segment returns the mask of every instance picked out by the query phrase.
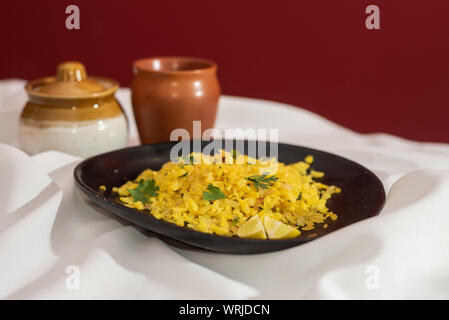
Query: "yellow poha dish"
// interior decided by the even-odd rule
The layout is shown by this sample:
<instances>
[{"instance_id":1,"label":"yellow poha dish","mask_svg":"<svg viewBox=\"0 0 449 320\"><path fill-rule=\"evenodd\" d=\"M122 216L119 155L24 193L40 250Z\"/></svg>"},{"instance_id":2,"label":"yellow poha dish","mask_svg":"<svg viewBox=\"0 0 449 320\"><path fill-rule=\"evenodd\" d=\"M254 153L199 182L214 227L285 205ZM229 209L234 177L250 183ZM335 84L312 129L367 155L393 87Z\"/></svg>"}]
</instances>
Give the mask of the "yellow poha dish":
<instances>
[{"instance_id":1,"label":"yellow poha dish","mask_svg":"<svg viewBox=\"0 0 449 320\"><path fill-rule=\"evenodd\" d=\"M196 231L227 236L262 239L281 239L297 237L302 231L314 229L317 223L327 227L326 220L337 220L337 214L329 210L326 204L331 195L342 192L338 187L326 185L316 180L323 177L324 173L313 170L311 166L314 160L312 156L308 156L302 161L288 165L278 162L274 159L260 160L233 152L222 151L211 157L200 153L194 153L176 162L166 162L159 171L148 169L140 173L136 179L113 189L118 195L119 201L128 207L140 210L144 213L180 226L186 226Z\"/></svg>"}]
</instances>

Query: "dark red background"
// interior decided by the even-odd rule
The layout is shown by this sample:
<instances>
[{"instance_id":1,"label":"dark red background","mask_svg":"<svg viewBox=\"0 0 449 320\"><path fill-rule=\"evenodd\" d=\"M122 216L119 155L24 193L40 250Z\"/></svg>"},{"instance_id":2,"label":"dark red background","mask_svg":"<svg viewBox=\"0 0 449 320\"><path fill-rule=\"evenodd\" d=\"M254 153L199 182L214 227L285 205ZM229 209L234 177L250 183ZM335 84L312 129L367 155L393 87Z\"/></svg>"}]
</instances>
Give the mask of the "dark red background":
<instances>
[{"instance_id":1,"label":"dark red background","mask_svg":"<svg viewBox=\"0 0 449 320\"><path fill-rule=\"evenodd\" d=\"M77 1L17 1L1 1L0 12L1 51L0 78L17 77L29 79L52 74L59 62L69 59L76 59L85 63L90 74L109 76L120 80L123 86L130 85L132 61L140 57L163 55L177 55L198 56L213 59L218 63L220 81L225 94L271 99L303 107L320 114L338 123L361 132L387 132L409 138L427 141L449 141L449 0L418 1L392 0L273 1L252 0L112 1L87 0ZM70 4L78 4L81 12L81 30L67 30L65 26L65 7ZM379 5L381 12L381 30L366 30L364 9L370 4Z\"/></svg>"}]
</instances>

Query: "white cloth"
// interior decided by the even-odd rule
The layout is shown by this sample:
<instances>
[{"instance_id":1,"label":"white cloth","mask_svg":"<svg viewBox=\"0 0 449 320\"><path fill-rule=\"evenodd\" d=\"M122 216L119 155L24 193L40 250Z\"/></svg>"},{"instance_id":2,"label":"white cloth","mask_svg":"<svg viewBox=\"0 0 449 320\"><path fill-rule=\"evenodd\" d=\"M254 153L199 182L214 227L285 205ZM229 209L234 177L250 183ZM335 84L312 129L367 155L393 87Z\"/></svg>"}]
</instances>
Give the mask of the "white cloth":
<instances>
[{"instance_id":1,"label":"white cloth","mask_svg":"<svg viewBox=\"0 0 449 320\"><path fill-rule=\"evenodd\" d=\"M385 208L379 216L354 224L304 245L272 253L257 255L229 255L172 248L156 237L113 217L100 213L80 199L73 182L73 168L81 159L66 154L50 151L30 157L17 148L17 118L26 98L23 88L24 82L19 80L0 81L0 187L0 298L49 298L178 299L282 298L286 299L321 298L449 298L449 145L413 142L384 134L361 135L334 124L306 110L272 102L225 96L221 99L217 122L217 128L280 128L280 141L307 146L332 152L356 161L371 169L382 179L388 195ZM120 89L118 97L130 116L129 89ZM138 143L135 127L131 125L131 144Z\"/></svg>"}]
</instances>

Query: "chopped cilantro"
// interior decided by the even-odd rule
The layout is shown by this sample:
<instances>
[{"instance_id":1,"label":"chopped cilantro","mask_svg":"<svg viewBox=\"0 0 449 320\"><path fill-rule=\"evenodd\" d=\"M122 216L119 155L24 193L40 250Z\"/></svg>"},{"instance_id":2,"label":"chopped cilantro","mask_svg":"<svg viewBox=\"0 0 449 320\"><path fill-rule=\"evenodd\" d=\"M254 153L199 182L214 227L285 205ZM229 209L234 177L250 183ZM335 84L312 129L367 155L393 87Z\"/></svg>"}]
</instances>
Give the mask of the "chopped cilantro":
<instances>
[{"instance_id":1,"label":"chopped cilantro","mask_svg":"<svg viewBox=\"0 0 449 320\"><path fill-rule=\"evenodd\" d=\"M157 191L159 191L159 187L155 185L155 180L151 179L147 180L141 180L139 181L138 186L134 189L128 189L128 190L135 201L148 202L149 198L149 197L153 197L158 195Z\"/></svg>"},{"instance_id":2,"label":"chopped cilantro","mask_svg":"<svg viewBox=\"0 0 449 320\"><path fill-rule=\"evenodd\" d=\"M203 199L206 200L212 201L221 199L225 199L226 197L221 191L219 188L211 184L209 184L206 191L203 192Z\"/></svg>"},{"instance_id":3,"label":"chopped cilantro","mask_svg":"<svg viewBox=\"0 0 449 320\"><path fill-rule=\"evenodd\" d=\"M254 175L244 179L253 182L255 187L258 192L260 188L264 190L265 190L272 186L277 180L278 182L278 178L273 175L272 176L266 175L268 174L265 174L261 175Z\"/></svg>"}]
</instances>

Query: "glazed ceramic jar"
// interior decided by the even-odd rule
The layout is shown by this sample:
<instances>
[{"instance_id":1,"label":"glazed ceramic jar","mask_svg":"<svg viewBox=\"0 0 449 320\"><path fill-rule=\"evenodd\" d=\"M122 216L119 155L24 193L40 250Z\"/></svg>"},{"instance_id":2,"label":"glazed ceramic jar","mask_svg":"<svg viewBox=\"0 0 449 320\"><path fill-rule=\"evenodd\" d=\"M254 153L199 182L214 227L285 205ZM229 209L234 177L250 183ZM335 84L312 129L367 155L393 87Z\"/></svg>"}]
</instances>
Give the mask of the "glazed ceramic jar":
<instances>
[{"instance_id":1,"label":"glazed ceramic jar","mask_svg":"<svg viewBox=\"0 0 449 320\"><path fill-rule=\"evenodd\" d=\"M141 142L148 143L170 141L170 134L176 129L186 129L191 139L200 139L193 136L193 121L201 121L201 132L214 127L220 93L220 88L216 73L217 67L215 63L205 59L182 57L158 57L143 59L136 61L133 66L134 78L132 84L132 103Z\"/></svg>"},{"instance_id":2,"label":"glazed ceramic jar","mask_svg":"<svg viewBox=\"0 0 449 320\"><path fill-rule=\"evenodd\" d=\"M118 83L112 79L97 77L88 77L83 65L78 62L66 62L59 65L57 71L57 76L38 79L28 82L25 87L28 94L29 100L21 113L19 127L19 139L22 149L29 154L34 154L49 150L56 150L83 157L87 157L126 146L128 126L126 116L114 95L118 87Z\"/></svg>"}]
</instances>

